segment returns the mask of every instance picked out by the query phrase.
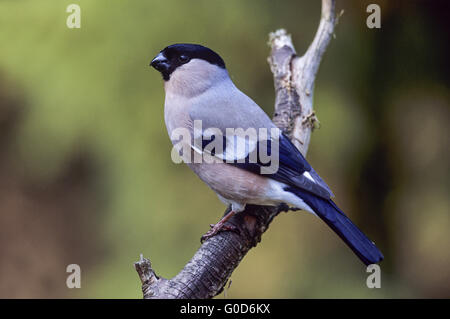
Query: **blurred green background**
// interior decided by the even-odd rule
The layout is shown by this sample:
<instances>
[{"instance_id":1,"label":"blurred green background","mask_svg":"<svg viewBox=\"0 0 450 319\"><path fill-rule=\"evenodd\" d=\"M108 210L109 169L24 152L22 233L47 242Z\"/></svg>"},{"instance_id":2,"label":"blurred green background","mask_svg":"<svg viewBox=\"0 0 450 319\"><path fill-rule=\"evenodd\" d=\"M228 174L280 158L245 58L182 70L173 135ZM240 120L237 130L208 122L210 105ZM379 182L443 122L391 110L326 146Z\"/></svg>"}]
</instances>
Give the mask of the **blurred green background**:
<instances>
[{"instance_id":1,"label":"blurred green background","mask_svg":"<svg viewBox=\"0 0 450 319\"><path fill-rule=\"evenodd\" d=\"M268 33L282 27L291 33L299 55L307 48L315 33L320 15L320 1L220 1L20 0L0 0L0 297L34 297L141 298L140 282L133 266L141 253L150 258L158 274L166 278L175 275L198 249L200 236L220 217L226 207L186 166L173 164L170 159L171 146L163 120L164 91L160 75L147 65L163 47L176 42L196 42L212 48L224 58L235 83L271 115L274 101L273 80L266 60L269 53ZM383 251L382 289L367 289L365 267L325 225L308 213L281 214L232 275L232 283L226 294L230 298L450 297L449 138L450 111L449 80L449 46L450 6L444 1L363 1L337 0L338 11L345 10L326 53L317 78L314 105L322 127L313 133L308 159L336 193L336 201ZM66 265L78 263L82 270L81 289L66 288ZM375 2L381 6L381 29L366 28L366 6ZM68 29L66 7L73 2L81 6L81 29Z\"/></svg>"}]
</instances>

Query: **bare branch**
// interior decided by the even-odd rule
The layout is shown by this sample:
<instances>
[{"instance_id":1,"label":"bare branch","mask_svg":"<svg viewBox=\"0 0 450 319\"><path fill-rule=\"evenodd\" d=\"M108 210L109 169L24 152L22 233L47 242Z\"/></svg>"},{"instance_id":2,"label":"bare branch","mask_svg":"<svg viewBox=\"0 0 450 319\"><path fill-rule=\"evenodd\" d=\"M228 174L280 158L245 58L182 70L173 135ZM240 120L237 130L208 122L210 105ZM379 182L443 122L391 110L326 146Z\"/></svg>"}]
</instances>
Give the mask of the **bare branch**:
<instances>
[{"instance_id":1,"label":"bare branch","mask_svg":"<svg viewBox=\"0 0 450 319\"><path fill-rule=\"evenodd\" d=\"M212 298L221 292L232 273L249 250L257 244L275 216L288 209L286 205L275 207L248 205L244 211L235 215L227 222L238 228L236 232L229 231L220 233L204 242L192 258L180 272L170 280L158 277L152 269L150 261L141 256L141 260L134 265L142 282L144 298ZM268 60L274 76L274 83L276 96L273 122L285 132L304 155L306 155L312 131L317 120L313 110L313 95L314 83L321 59L332 36L336 19L334 11L335 5L335 0L322 0L322 13L320 23L314 39L307 51L301 58L297 56L290 36L283 29L270 34L269 39L271 54Z\"/></svg>"},{"instance_id":2,"label":"bare branch","mask_svg":"<svg viewBox=\"0 0 450 319\"><path fill-rule=\"evenodd\" d=\"M274 76L274 80L276 95L276 101L274 117L274 123L278 126L283 129L303 155L306 155L310 140L311 133L315 126L317 119L313 110L313 92L316 75L323 55L332 37L336 21L334 0L323 0L321 18L319 26L315 36L306 53L301 57L297 57L291 38L283 29L277 31L271 34L269 42L272 48L272 52L269 62Z\"/></svg>"}]
</instances>

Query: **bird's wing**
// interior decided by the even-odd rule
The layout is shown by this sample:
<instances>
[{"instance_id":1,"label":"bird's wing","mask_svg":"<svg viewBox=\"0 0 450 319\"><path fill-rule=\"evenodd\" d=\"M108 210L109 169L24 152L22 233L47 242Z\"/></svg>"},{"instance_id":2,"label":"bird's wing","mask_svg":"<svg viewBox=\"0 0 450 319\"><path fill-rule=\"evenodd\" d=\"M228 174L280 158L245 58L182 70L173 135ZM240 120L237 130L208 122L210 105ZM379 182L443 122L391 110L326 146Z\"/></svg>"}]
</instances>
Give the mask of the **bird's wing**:
<instances>
[{"instance_id":1,"label":"bird's wing","mask_svg":"<svg viewBox=\"0 0 450 319\"><path fill-rule=\"evenodd\" d=\"M272 122L263 110L252 100L238 89L232 94L215 94L211 96L203 96L190 106L189 114L194 124L194 139L192 143L192 148L199 153L211 155L227 163L248 171L268 177L286 184L301 188L323 198L331 198L333 194L327 185L313 169L294 145ZM256 139L252 133L256 133ZM275 162L275 170L272 169ZM231 130L235 133L230 134Z\"/></svg>"}]
</instances>

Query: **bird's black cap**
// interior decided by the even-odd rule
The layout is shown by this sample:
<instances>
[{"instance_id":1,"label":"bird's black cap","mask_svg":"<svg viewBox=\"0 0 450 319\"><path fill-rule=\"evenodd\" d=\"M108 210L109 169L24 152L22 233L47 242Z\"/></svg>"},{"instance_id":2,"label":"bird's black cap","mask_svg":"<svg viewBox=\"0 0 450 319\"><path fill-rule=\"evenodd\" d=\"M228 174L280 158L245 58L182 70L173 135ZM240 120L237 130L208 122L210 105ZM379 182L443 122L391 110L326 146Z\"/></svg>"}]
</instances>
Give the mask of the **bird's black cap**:
<instances>
[{"instance_id":1,"label":"bird's black cap","mask_svg":"<svg viewBox=\"0 0 450 319\"><path fill-rule=\"evenodd\" d=\"M225 64L222 58L217 53L210 49L201 45L195 44L173 44L163 49L152 61L150 65L160 72L166 81L170 79L170 75L180 66L188 62L192 59L201 59L225 69Z\"/></svg>"}]
</instances>

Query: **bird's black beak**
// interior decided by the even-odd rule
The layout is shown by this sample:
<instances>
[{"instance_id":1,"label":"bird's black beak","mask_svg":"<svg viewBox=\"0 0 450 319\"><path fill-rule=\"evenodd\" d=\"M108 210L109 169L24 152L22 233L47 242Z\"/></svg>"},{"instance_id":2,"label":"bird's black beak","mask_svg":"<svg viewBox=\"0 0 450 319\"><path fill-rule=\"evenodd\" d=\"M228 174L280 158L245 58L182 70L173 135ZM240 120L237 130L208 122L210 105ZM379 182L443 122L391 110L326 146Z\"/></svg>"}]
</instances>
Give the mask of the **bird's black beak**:
<instances>
[{"instance_id":1,"label":"bird's black beak","mask_svg":"<svg viewBox=\"0 0 450 319\"><path fill-rule=\"evenodd\" d=\"M169 70L170 66L169 62L165 56L161 53L160 53L151 61L150 66L151 66L163 74Z\"/></svg>"}]
</instances>

